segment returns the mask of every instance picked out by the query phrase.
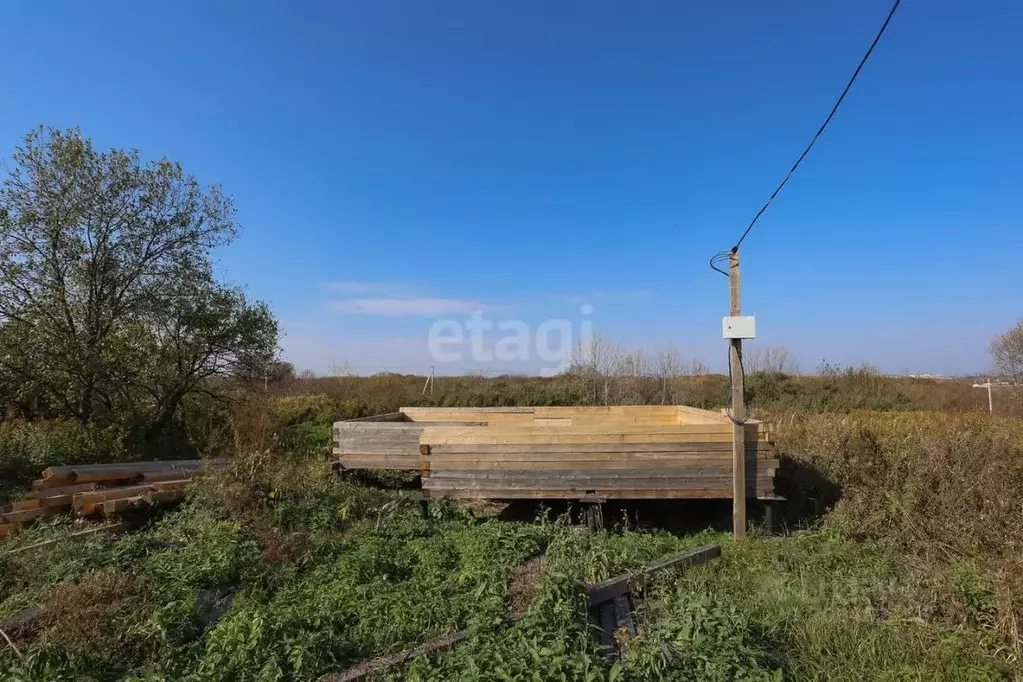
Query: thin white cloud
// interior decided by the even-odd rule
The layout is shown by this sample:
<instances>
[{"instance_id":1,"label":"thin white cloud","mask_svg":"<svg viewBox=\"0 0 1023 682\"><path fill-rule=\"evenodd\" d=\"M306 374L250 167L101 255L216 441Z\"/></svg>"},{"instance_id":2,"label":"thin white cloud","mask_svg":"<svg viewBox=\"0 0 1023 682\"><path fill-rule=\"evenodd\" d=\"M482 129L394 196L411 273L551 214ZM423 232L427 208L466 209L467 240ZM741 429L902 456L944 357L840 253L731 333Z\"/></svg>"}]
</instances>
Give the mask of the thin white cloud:
<instances>
[{"instance_id":1,"label":"thin white cloud","mask_svg":"<svg viewBox=\"0 0 1023 682\"><path fill-rule=\"evenodd\" d=\"M641 302L652 298L652 292L645 290L633 290L629 291L598 291L582 294L551 294L553 298L577 304L588 304L611 302Z\"/></svg>"},{"instance_id":2,"label":"thin white cloud","mask_svg":"<svg viewBox=\"0 0 1023 682\"><path fill-rule=\"evenodd\" d=\"M418 316L422 317L447 315L468 314L486 309L485 305L477 301L462 299L427 297L383 297L373 298L342 299L328 302L328 308L337 312L356 314L398 317Z\"/></svg>"},{"instance_id":3,"label":"thin white cloud","mask_svg":"<svg viewBox=\"0 0 1023 682\"><path fill-rule=\"evenodd\" d=\"M342 295L365 296L397 296L411 293L411 287L405 284L385 282L341 281L327 283L327 288Z\"/></svg>"},{"instance_id":4,"label":"thin white cloud","mask_svg":"<svg viewBox=\"0 0 1023 682\"><path fill-rule=\"evenodd\" d=\"M328 309L337 312L356 314L398 317L429 316L466 314L484 310L493 314L508 312L530 302L557 301L576 305L617 302L622 303L636 303L649 300L653 294L647 290L598 291L587 293L543 293L517 294L518 303L492 301L485 304L475 300L432 296L420 286L407 283L345 280L327 283L325 287L337 295L326 303Z\"/></svg>"}]
</instances>

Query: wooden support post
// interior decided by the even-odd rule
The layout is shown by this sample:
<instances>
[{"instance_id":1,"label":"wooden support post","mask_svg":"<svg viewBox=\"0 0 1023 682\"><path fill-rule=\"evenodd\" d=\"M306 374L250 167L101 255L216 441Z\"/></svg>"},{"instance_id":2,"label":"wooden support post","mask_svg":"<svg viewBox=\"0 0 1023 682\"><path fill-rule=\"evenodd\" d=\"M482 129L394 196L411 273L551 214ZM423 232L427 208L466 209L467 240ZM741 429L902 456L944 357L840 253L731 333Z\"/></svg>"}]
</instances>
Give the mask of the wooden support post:
<instances>
[{"instance_id":1,"label":"wooden support post","mask_svg":"<svg viewBox=\"0 0 1023 682\"><path fill-rule=\"evenodd\" d=\"M597 606L600 638L602 646L613 646L614 642L614 636L617 625L616 611L613 599Z\"/></svg>"},{"instance_id":2,"label":"wooden support post","mask_svg":"<svg viewBox=\"0 0 1023 682\"><path fill-rule=\"evenodd\" d=\"M733 535L737 538L745 538L747 534L745 456L745 429L746 411L744 397L744 378L742 368L742 339L732 339L729 354L731 381L731 415L733 422ZM730 316L741 316L741 294L740 267L738 249L733 249L729 256L729 274Z\"/></svg>"},{"instance_id":3,"label":"wooden support post","mask_svg":"<svg viewBox=\"0 0 1023 682\"><path fill-rule=\"evenodd\" d=\"M587 526L590 532L595 532L604 530L604 523L601 502L597 501L589 503L583 502L583 512Z\"/></svg>"},{"instance_id":4,"label":"wooden support post","mask_svg":"<svg viewBox=\"0 0 1023 682\"><path fill-rule=\"evenodd\" d=\"M775 520L776 502L772 500L764 500L764 520L765 530L768 535L772 535L774 533L775 525Z\"/></svg>"}]
</instances>

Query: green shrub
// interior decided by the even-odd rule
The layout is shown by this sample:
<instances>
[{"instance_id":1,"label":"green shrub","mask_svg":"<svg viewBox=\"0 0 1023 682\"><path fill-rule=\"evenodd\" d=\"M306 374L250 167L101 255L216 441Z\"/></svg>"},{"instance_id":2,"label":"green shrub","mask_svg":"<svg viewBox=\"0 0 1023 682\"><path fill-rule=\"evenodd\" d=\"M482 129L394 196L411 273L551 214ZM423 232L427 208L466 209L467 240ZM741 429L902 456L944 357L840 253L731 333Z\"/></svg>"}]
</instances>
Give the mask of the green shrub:
<instances>
[{"instance_id":1,"label":"green shrub","mask_svg":"<svg viewBox=\"0 0 1023 682\"><path fill-rule=\"evenodd\" d=\"M56 420L28 421L11 420L0 422L0 498L23 491L33 479L38 478L45 467L68 464L115 461L124 455L118 436L110 431L86 428L76 421Z\"/></svg>"},{"instance_id":2,"label":"green shrub","mask_svg":"<svg viewBox=\"0 0 1023 682\"><path fill-rule=\"evenodd\" d=\"M771 655L765 648L748 613L736 606L734 600L707 590L694 591L688 584L677 583L660 592L659 596L668 605L657 615L657 619L627 646L629 680L701 680L727 682L733 680L782 681L782 670L772 670L769 662Z\"/></svg>"},{"instance_id":3,"label":"green shrub","mask_svg":"<svg viewBox=\"0 0 1023 682\"><path fill-rule=\"evenodd\" d=\"M995 586L989 575L985 574L975 563L968 561L963 561L953 568L952 575L952 581L963 607L971 621L976 625L989 626L993 624L997 615L997 604Z\"/></svg>"}]
</instances>

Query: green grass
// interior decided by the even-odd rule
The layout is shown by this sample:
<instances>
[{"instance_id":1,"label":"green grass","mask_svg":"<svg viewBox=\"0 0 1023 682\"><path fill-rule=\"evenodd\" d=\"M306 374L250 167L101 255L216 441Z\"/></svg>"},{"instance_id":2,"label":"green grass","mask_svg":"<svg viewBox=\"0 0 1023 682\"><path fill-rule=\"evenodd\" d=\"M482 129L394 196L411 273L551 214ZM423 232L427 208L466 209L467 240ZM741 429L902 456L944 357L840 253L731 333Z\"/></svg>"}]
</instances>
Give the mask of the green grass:
<instances>
[{"instance_id":1,"label":"green grass","mask_svg":"<svg viewBox=\"0 0 1023 682\"><path fill-rule=\"evenodd\" d=\"M396 494L362 489L342 482L321 481L309 497L284 499L272 505L269 515L280 523L270 530L235 518L214 500L198 497L145 531L121 538L100 536L0 557L0 617L37 602L56 609L51 599L58 584L68 588L62 598L80 604L83 622L45 622L42 631L22 638L23 661L6 648L0 654L0 678L26 680L74 679L86 675L99 679L193 679L197 680L312 679L325 672L340 670L382 650L411 645L431 634L474 624L490 625L504 616L508 573L515 566L544 551L552 533L550 524L484 522L448 505L438 504L430 518L420 518L417 505ZM97 617L94 598L111 599L95 587L113 574L134 590ZM233 595L225 615L216 624L207 624L200 603L210 592ZM6 549L67 533L57 523L35 526ZM302 537L300 552L276 552L274 538Z\"/></svg>"},{"instance_id":2,"label":"green grass","mask_svg":"<svg viewBox=\"0 0 1023 682\"><path fill-rule=\"evenodd\" d=\"M407 494L332 479L318 456L259 451L195 485L183 506L157 514L143 530L123 536L92 535L14 554L8 551L70 533L67 520L48 520L30 526L0 547L0 619L38 603L51 614L33 631L11 633L23 656L0 647L0 680L92 680L220 682L310 680L455 629L470 628L474 634L451 653L422 658L380 675L381 679L425 681L528 680L1013 680L1017 659L1003 628L1005 579L995 580L989 562L969 558L969 538L947 538L944 547L959 547L953 562L924 561L924 541L907 542L908 533L863 532L864 528L896 528L893 514L897 489L875 491L865 469L883 471L914 455L897 432L885 440L852 421L848 434L814 421L814 429L789 429L809 443L836 438L830 473L846 485L846 499L820 528L773 539L756 535L740 543L711 531L682 537L665 532L618 529L595 534L543 513L532 523L480 518L452 503L433 502L425 519ZM650 596L639 604L639 636L623 643L624 659L616 660L599 651L582 597L584 585L636 568L666 555L708 543L721 543L723 556L704 566L660 576ZM515 624L507 625L514 568L539 557L543 567L535 598ZM306 407L296 402L288 422L302 441ZM924 490L926 481L908 481L901 490ZM998 468L984 467L984 476L995 479ZM943 453L928 444L931 462Z\"/></svg>"},{"instance_id":3,"label":"green grass","mask_svg":"<svg viewBox=\"0 0 1023 682\"><path fill-rule=\"evenodd\" d=\"M836 680L886 679L953 680L997 679L1008 670L989 655L995 649L985 632L951 626L940 619L940 595L926 579L906 566L895 551L876 543L855 541L835 532L800 533L783 539L755 539L742 543L727 542L722 559L716 565L692 571L670 588L666 599L668 611L695 595L736 609L754 633L767 662L789 679Z\"/></svg>"},{"instance_id":4,"label":"green grass","mask_svg":"<svg viewBox=\"0 0 1023 682\"><path fill-rule=\"evenodd\" d=\"M932 596L924 581L885 547L823 532L806 533L782 539L754 538L738 544L723 536L706 535L684 541L662 535L627 534L586 536L567 531L552 546L552 575L540 598L523 621L508 629L493 630L449 654L414 662L408 671L410 680L580 679L585 680L993 680L1009 678L1012 667L991 655L993 648L983 631L965 630L922 617ZM619 664L599 655L593 646L577 591L582 573L607 558L627 563L652 544L666 550L713 540L725 546L722 558L681 575L665 576L639 610L640 634L625 645L625 661Z\"/></svg>"},{"instance_id":5,"label":"green grass","mask_svg":"<svg viewBox=\"0 0 1023 682\"><path fill-rule=\"evenodd\" d=\"M801 533L784 539L755 537L737 545L724 535L707 533L681 538L662 532L590 532L544 516L532 523L479 519L452 505L438 504L426 520L401 495L324 481L313 498L291 498L272 507L279 538L302 534L302 549L283 562L267 554L272 541L205 498L197 498L140 533L121 537L98 536L0 558L0 616L34 603L53 605L54 590L91 616L74 623L77 610L62 608L67 622L47 622L39 633L20 639L21 661L8 649L0 653L0 678L15 680L309 680L452 629L470 627L477 633L455 651L384 673L384 679L439 680L673 680L876 679L963 680L996 679L1009 674L980 629L955 629L943 623L931 587L889 548L831 532ZM705 566L661 577L651 597L642 603L640 636L625 644L625 661L616 662L597 651L581 595L583 585L710 541L723 544L724 556ZM545 569L537 598L514 626L504 626L510 569L542 553ZM208 594L232 595L221 620L209 624L199 603ZM33 528L16 541L24 545L68 531L53 521ZM979 590L978 608L984 608L983 591L965 568L962 582Z\"/></svg>"}]
</instances>

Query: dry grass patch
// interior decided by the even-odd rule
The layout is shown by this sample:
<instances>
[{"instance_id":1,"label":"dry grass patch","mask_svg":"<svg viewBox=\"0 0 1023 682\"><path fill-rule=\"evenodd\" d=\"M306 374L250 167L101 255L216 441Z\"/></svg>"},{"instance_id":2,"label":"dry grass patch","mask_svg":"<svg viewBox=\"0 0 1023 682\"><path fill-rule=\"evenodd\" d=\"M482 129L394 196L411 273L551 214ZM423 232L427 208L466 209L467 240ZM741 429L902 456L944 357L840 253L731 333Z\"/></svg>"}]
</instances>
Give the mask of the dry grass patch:
<instances>
[{"instance_id":1,"label":"dry grass patch","mask_svg":"<svg viewBox=\"0 0 1023 682\"><path fill-rule=\"evenodd\" d=\"M140 585L134 577L116 570L99 570L89 574L79 582L68 582L56 585L43 605L48 629L43 636L46 640L64 647L99 650L107 650L116 646L122 637L116 622L126 602L139 593Z\"/></svg>"},{"instance_id":2,"label":"dry grass patch","mask_svg":"<svg viewBox=\"0 0 1023 682\"><path fill-rule=\"evenodd\" d=\"M544 576L545 566L544 556L541 555L515 567L511 570L508 581L508 601L511 614L523 614L539 594L540 586Z\"/></svg>"},{"instance_id":3,"label":"dry grass patch","mask_svg":"<svg viewBox=\"0 0 1023 682\"><path fill-rule=\"evenodd\" d=\"M792 413L770 415L777 427L779 449L796 463L789 493L793 501L813 496L821 487L833 486L840 496L827 522L861 535L885 540L910 554L925 572L948 588L960 621L995 628L1006 636L1013 651L1023 651L1023 501L1023 420L986 414L894 413L863 412L846 415Z\"/></svg>"}]
</instances>

